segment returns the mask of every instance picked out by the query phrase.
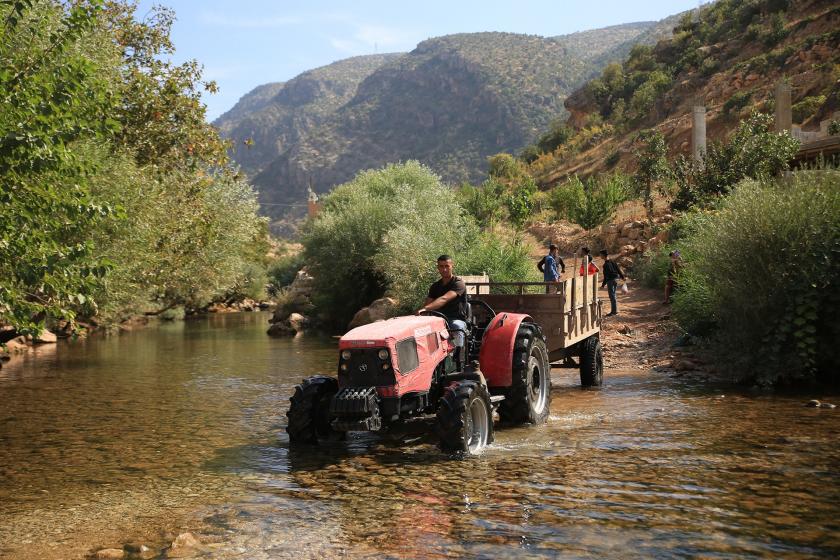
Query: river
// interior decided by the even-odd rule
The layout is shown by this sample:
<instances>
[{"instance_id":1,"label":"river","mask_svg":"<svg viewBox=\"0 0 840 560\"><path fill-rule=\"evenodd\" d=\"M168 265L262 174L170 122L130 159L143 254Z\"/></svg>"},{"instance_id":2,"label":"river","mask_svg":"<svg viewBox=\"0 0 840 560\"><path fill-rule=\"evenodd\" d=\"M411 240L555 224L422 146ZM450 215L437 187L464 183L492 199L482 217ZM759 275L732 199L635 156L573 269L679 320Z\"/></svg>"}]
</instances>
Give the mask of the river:
<instances>
[{"instance_id":1,"label":"river","mask_svg":"<svg viewBox=\"0 0 840 560\"><path fill-rule=\"evenodd\" d=\"M497 430L495 444L480 456L463 461L442 456L430 442L395 443L365 434L325 449L290 449L283 429L289 394L303 376L336 368L335 341L313 337L274 339L265 336L266 313L221 315L192 321L170 323L109 337L45 347L0 368L0 558L81 558L97 549L141 542L159 552L179 533L190 530L204 542L203 557L216 558L601 558L835 558L840 556L840 410L804 408L805 396L776 396L694 385L651 371L607 371L601 390L581 390L570 370L555 370L551 415L547 426Z\"/></svg>"}]
</instances>

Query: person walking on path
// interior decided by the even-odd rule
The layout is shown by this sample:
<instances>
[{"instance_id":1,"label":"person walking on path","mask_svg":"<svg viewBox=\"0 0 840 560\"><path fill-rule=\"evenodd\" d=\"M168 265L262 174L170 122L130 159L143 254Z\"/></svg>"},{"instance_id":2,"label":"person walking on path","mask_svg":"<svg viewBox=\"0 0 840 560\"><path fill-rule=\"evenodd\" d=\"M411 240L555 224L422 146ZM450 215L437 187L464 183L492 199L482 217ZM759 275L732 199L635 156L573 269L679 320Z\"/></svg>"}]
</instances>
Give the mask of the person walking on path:
<instances>
[{"instance_id":1,"label":"person walking on path","mask_svg":"<svg viewBox=\"0 0 840 560\"><path fill-rule=\"evenodd\" d=\"M617 263L609 259L608 254L606 250L601 250L600 255L604 258L604 262L602 266L603 272L603 279L601 288L607 287L609 297L611 306L611 311L606 316L613 316L618 314L617 307L617 300L616 295L618 279L627 280Z\"/></svg>"},{"instance_id":2,"label":"person walking on path","mask_svg":"<svg viewBox=\"0 0 840 560\"><path fill-rule=\"evenodd\" d=\"M555 283L559 282L560 275L565 272L565 265L563 261L559 256L559 250L556 244L551 244L549 247L549 253L538 262L538 269L544 274L544 282L548 282Z\"/></svg>"},{"instance_id":3,"label":"person walking on path","mask_svg":"<svg viewBox=\"0 0 840 560\"><path fill-rule=\"evenodd\" d=\"M670 260L665 289L665 298L662 304L671 304L671 297L677 286L676 281L676 276L682 264L680 253L679 251L673 251L669 253Z\"/></svg>"}]
</instances>

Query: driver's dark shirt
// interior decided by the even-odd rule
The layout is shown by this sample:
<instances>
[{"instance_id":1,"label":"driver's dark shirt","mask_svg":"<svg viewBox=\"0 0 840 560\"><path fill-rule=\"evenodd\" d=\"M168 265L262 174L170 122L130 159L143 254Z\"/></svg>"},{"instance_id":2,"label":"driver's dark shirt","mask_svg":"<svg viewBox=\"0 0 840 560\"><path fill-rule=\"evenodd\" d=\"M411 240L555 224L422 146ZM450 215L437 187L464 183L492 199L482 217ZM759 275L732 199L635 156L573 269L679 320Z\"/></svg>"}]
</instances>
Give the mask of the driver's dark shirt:
<instances>
[{"instance_id":1,"label":"driver's dark shirt","mask_svg":"<svg viewBox=\"0 0 840 560\"><path fill-rule=\"evenodd\" d=\"M449 291L454 291L458 296L451 300L438 311L450 319L455 319L466 320L466 287L464 281L457 276L453 276L448 283L444 284L442 278L430 286L428 294L428 298L436 299L444 295Z\"/></svg>"}]
</instances>

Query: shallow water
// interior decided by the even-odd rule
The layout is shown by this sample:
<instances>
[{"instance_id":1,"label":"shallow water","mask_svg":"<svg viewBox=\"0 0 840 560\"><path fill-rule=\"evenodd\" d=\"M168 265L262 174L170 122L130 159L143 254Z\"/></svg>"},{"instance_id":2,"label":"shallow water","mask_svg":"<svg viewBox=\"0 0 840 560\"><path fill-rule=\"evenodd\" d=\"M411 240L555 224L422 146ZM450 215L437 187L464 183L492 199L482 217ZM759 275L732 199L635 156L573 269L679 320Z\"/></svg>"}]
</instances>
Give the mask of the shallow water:
<instances>
[{"instance_id":1,"label":"shallow water","mask_svg":"<svg viewBox=\"0 0 840 560\"><path fill-rule=\"evenodd\" d=\"M264 334L266 314L232 314L159 326L108 338L45 348L0 370L0 558L79 557L93 550L138 540L160 550L179 531L192 530L211 546L203 552L211 558L403 557L734 558L840 557L840 411L803 408L804 397L756 396L688 385L654 372L608 371L602 390L580 390L570 370L556 370L551 415L547 426L497 430L495 444L479 457L461 461L442 456L431 442L398 443L365 434L324 449L290 449L283 429L289 394L304 375L335 369L335 341L315 338L271 339Z\"/></svg>"}]
</instances>

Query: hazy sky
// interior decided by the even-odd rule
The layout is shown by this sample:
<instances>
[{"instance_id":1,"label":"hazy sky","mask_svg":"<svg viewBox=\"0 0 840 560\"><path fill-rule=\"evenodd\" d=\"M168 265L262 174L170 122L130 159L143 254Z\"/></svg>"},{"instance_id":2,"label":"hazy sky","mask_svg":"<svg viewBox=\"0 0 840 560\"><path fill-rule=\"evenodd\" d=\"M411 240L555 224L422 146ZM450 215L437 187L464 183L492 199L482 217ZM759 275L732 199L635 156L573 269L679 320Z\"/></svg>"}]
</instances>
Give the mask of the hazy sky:
<instances>
[{"instance_id":1,"label":"hazy sky","mask_svg":"<svg viewBox=\"0 0 840 560\"><path fill-rule=\"evenodd\" d=\"M175 61L195 59L204 65L206 78L216 80L221 90L215 95L204 95L210 121L232 107L241 96L260 84L289 80L304 71L355 55L390 52L409 52L423 39L460 32L501 31L551 36L624 23L659 19L698 6L698 0L642 1L631 0L585 1L538 0L496 1L427 0L411 2L359 0L355 2L326 1L242 0L237 2L217 0L140 0L137 14L141 19L156 3L173 8L178 16L172 34L176 48Z\"/></svg>"}]
</instances>

